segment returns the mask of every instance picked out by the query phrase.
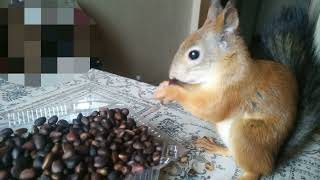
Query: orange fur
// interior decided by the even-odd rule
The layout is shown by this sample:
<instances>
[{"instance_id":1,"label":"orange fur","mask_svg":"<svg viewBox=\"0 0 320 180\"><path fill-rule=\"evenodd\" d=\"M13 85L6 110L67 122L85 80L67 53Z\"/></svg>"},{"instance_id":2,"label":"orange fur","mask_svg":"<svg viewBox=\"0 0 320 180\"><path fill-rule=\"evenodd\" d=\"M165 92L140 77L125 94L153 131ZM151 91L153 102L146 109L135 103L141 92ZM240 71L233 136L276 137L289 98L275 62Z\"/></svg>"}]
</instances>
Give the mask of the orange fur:
<instances>
[{"instance_id":1,"label":"orange fur","mask_svg":"<svg viewBox=\"0 0 320 180\"><path fill-rule=\"evenodd\" d=\"M204 84L196 84L170 85L165 81L158 89L155 94L156 98L167 102L172 101L176 101L195 116L215 124L223 122L228 119L232 119L229 138L230 142L228 149L219 148L212 142L201 140L197 141L198 146L203 147L212 152L232 155L236 162L245 172L241 179L258 179L260 175L265 175L271 173L280 147L288 135L293 126L296 112L297 100L298 92L295 78L288 68L282 65L269 61L252 59L243 40L237 34L232 34L227 38L232 50L225 54L216 49L212 49L219 58L211 69L209 81ZM218 33L223 30L224 22L224 11L217 16L216 21L209 21L198 31L189 36L182 44L180 50L176 55L177 63L186 63L184 56L184 52L191 46L203 40L205 33L211 32Z\"/></svg>"}]
</instances>

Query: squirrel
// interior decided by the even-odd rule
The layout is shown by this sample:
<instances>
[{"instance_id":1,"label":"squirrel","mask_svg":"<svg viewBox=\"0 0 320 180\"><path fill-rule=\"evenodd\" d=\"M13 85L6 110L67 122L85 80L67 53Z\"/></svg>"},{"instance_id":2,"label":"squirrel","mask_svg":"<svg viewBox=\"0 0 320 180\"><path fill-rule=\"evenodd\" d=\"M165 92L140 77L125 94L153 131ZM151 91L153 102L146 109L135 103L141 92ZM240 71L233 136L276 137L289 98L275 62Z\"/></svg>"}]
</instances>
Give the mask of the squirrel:
<instances>
[{"instance_id":1,"label":"squirrel","mask_svg":"<svg viewBox=\"0 0 320 180\"><path fill-rule=\"evenodd\" d=\"M169 81L162 82L155 91L155 98L163 103L176 102L193 115L214 125L225 146L220 146L207 137L199 138L194 142L196 146L212 153L228 156L232 156L236 163L244 172L239 179L255 180L265 175L271 175L279 159L279 154L284 154L301 145L316 127L319 127L320 115L320 73L319 60L312 53L312 31L311 23L306 23L308 19L303 12L296 10L287 10L271 25L262 38L265 49L273 60L267 59L253 59L246 45L239 32L239 20L238 13L231 0L223 8L219 0L212 0L207 19L201 28L187 37L180 46L172 62L169 72Z\"/></svg>"}]
</instances>

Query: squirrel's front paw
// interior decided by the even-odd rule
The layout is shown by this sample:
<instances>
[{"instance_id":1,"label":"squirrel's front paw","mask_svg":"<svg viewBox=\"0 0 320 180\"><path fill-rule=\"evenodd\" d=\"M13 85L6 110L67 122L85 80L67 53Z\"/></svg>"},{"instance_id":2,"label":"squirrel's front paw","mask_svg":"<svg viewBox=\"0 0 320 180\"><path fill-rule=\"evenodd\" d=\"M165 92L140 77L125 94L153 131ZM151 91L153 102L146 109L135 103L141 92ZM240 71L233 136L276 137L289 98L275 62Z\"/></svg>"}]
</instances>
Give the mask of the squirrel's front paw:
<instances>
[{"instance_id":1,"label":"squirrel's front paw","mask_svg":"<svg viewBox=\"0 0 320 180\"><path fill-rule=\"evenodd\" d=\"M155 98L163 103L168 103L172 101L175 101L178 94L178 88L174 85L169 85L169 82L167 81L163 81L158 87L155 93Z\"/></svg>"}]
</instances>

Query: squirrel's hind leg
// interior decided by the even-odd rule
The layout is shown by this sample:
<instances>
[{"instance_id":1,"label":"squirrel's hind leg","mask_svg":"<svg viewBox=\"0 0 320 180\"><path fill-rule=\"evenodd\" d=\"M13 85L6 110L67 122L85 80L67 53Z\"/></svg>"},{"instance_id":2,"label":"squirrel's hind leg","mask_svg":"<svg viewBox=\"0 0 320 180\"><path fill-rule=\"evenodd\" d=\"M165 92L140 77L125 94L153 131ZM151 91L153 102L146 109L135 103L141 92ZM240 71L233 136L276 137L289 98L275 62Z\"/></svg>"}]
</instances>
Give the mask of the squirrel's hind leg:
<instances>
[{"instance_id":1,"label":"squirrel's hind leg","mask_svg":"<svg viewBox=\"0 0 320 180\"><path fill-rule=\"evenodd\" d=\"M207 152L209 152L225 156L230 156L230 153L228 149L224 147L218 145L211 140L207 137L203 137L196 140L195 140L194 144L195 142L196 147L200 148L204 148Z\"/></svg>"},{"instance_id":2,"label":"squirrel's hind leg","mask_svg":"<svg viewBox=\"0 0 320 180\"><path fill-rule=\"evenodd\" d=\"M261 175L253 173L247 172L246 172L238 179L241 180L259 180L260 176Z\"/></svg>"},{"instance_id":3,"label":"squirrel's hind leg","mask_svg":"<svg viewBox=\"0 0 320 180\"><path fill-rule=\"evenodd\" d=\"M279 140L276 138L278 134L274 131L274 123L278 121L271 119L251 119L243 118L245 119L240 119L234 122L231 128L231 140L232 154L234 159L239 167L244 170L244 174L238 179L243 180L258 180L261 175L269 175L272 171L278 147L277 146Z\"/></svg>"}]
</instances>

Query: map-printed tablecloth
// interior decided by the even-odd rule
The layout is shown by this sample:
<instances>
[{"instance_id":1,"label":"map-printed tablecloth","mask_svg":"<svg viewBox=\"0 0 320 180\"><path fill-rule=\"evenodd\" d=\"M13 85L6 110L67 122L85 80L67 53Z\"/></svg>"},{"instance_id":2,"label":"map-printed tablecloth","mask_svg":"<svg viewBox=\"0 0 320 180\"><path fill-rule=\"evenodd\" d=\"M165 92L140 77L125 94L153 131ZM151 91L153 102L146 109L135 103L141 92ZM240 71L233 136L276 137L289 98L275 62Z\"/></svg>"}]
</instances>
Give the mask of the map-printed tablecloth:
<instances>
[{"instance_id":1,"label":"map-printed tablecloth","mask_svg":"<svg viewBox=\"0 0 320 180\"><path fill-rule=\"evenodd\" d=\"M107 87L110 92L128 97L128 101L135 99L142 102L141 104L149 108L157 107L157 110L148 115L149 123L166 133L177 141L184 145L188 149L188 153L177 162L172 163L162 169L160 179L212 179L223 180L236 179L240 176L242 172L236 165L232 158L211 154L197 150L191 143L192 139L196 137L203 136L212 137L216 141L221 143L212 125L196 118L186 112L179 106L175 104L161 105L152 98L155 87L144 83L129 79L105 72L94 70L90 70L88 74L80 74L68 75L68 77L72 76L71 80L65 82L51 76L47 81L52 81L54 85L46 84L45 86L32 88L23 86L0 79L0 114L11 109L14 109L22 105L42 99L53 93L62 93L65 91L88 83L91 79L90 75L94 74L95 80L101 86ZM308 145L297 155L276 169L273 175L269 177L263 177L262 179L290 179L320 180L320 132L313 134ZM4 116L0 121L5 121ZM46 82L46 79L41 80Z\"/></svg>"}]
</instances>

